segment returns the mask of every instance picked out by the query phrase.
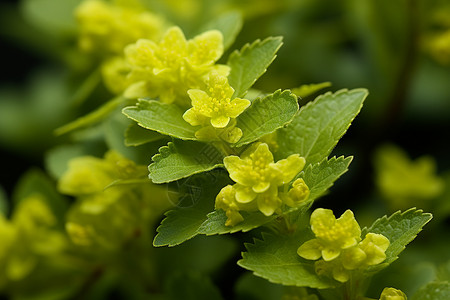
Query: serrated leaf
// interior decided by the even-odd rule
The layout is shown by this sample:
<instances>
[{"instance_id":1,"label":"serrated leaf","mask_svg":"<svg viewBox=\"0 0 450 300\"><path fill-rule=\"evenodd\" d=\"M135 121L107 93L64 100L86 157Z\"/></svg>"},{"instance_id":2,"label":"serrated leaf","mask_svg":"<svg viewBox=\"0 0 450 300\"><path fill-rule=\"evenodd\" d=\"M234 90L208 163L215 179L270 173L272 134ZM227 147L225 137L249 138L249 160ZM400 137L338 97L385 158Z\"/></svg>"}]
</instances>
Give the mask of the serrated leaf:
<instances>
[{"instance_id":1,"label":"serrated leaf","mask_svg":"<svg viewBox=\"0 0 450 300\"><path fill-rule=\"evenodd\" d=\"M74 130L89 126L99 122L105 119L117 108L122 105L126 103L126 99L122 97L117 97L107 102L95 110L89 113L88 114L77 119L72 122L58 128L53 132L57 135L65 134Z\"/></svg>"},{"instance_id":2,"label":"serrated leaf","mask_svg":"<svg viewBox=\"0 0 450 300\"><path fill-rule=\"evenodd\" d=\"M209 22L201 28L200 32L202 32L213 29L216 29L222 32L223 36L223 40L224 50L228 49L232 45L236 38L242 28L243 20L242 22L242 17L241 13L236 11L232 12L229 12L221 15L217 18Z\"/></svg>"},{"instance_id":3,"label":"serrated leaf","mask_svg":"<svg viewBox=\"0 0 450 300\"><path fill-rule=\"evenodd\" d=\"M332 186L335 181L347 171L350 164L353 158L352 156L344 158L343 156L337 158L333 157L329 159L325 159L321 162L314 165L310 165L296 177L303 178L310 189L310 193L308 201L313 201L326 193L328 189Z\"/></svg>"},{"instance_id":4,"label":"serrated leaf","mask_svg":"<svg viewBox=\"0 0 450 300\"><path fill-rule=\"evenodd\" d=\"M189 190L186 194L180 196L177 208L166 213L166 217L157 229L158 234L155 237L153 243L155 247L166 246L175 246L185 241L190 239L198 234L197 230L206 219L208 213L214 209L215 198L224 183L226 184L228 176L223 172L216 171L189 177L188 179L176 182L176 190Z\"/></svg>"},{"instance_id":5,"label":"serrated leaf","mask_svg":"<svg viewBox=\"0 0 450 300\"><path fill-rule=\"evenodd\" d=\"M196 140L195 133L197 129L185 121L182 116L185 112L175 104L168 104L153 100L149 100L139 99L137 105L124 108L122 113L134 121L138 122L139 126L158 132L162 134L171 136L185 140Z\"/></svg>"},{"instance_id":6,"label":"serrated leaf","mask_svg":"<svg viewBox=\"0 0 450 300\"><path fill-rule=\"evenodd\" d=\"M310 165L297 176L303 178L310 189L310 195L306 204L286 211L283 213L292 213L295 211L302 213L310 207L311 202L315 200L326 192L340 176L346 172L353 157L340 157L338 158L334 157L329 160L325 160L318 164ZM244 219L244 221L233 226L225 226L227 216L223 210L218 210L208 214L207 219L198 229L198 233L208 235L232 233L241 231L246 232L275 220L278 215L267 217L259 212L255 212L249 213L244 211L240 212Z\"/></svg>"},{"instance_id":7,"label":"serrated leaf","mask_svg":"<svg viewBox=\"0 0 450 300\"><path fill-rule=\"evenodd\" d=\"M377 220L368 228L364 228L362 231L362 236L364 236L368 233L374 233L381 234L388 238L390 242L390 246L386 251L386 259L383 264L386 266L396 260L398 256L405 248L417 235L421 231L423 226L427 224L432 218L431 213L423 213L423 210L412 208L402 213L399 211L393 214L389 217L385 216Z\"/></svg>"},{"instance_id":8,"label":"serrated leaf","mask_svg":"<svg viewBox=\"0 0 450 300\"><path fill-rule=\"evenodd\" d=\"M242 259L238 261L238 265L253 272L257 276L267 279L271 282L291 286L302 286L321 289L334 287L336 283L325 277L319 277L314 270L314 262L303 259L297 254L297 250L300 245L310 238L307 230L299 231L292 235L282 235L262 234L263 240L255 240L253 244L246 244L247 252L242 253Z\"/></svg>"},{"instance_id":9,"label":"serrated leaf","mask_svg":"<svg viewBox=\"0 0 450 300\"><path fill-rule=\"evenodd\" d=\"M309 96L323 89L332 85L331 82L321 82L323 83L313 84L309 84L301 85L300 87L292 89L292 93L298 96L299 97L304 98Z\"/></svg>"},{"instance_id":10,"label":"serrated leaf","mask_svg":"<svg viewBox=\"0 0 450 300\"><path fill-rule=\"evenodd\" d=\"M276 155L283 158L295 153L299 154L306 159L307 164L313 164L321 161L329 155L339 140L344 134L353 120L360 111L364 100L368 94L367 90L363 89L355 89L353 90L341 90L333 94L329 92L316 98L315 100L302 107L297 115L287 127L277 131L278 138L279 150Z\"/></svg>"},{"instance_id":11,"label":"serrated leaf","mask_svg":"<svg viewBox=\"0 0 450 300\"><path fill-rule=\"evenodd\" d=\"M276 54L282 44L282 37L269 37L262 41L257 40L251 44L247 44L239 51L235 51L230 55L227 64L232 68L228 77L229 83L235 90L233 97L242 97L246 92L266 70L268 66L272 63L276 56Z\"/></svg>"},{"instance_id":12,"label":"serrated leaf","mask_svg":"<svg viewBox=\"0 0 450 300\"><path fill-rule=\"evenodd\" d=\"M442 281L444 282L432 282L428 284L421 288L413 295L412 300L446 300L450 299L450 283L446 281Z\"/></svg>"},{"instance_id":13,"label":"serrated leaf","mask_svg":"<svg viewBox=\"0 0 450 300\"><path fill-rule=\"evenodd\" d=\"M265 135L273 132L290 122L298 111L298 107L297 98L288 90L282 92L279 90L263 98L259 98L252 102L252 105L237 118L237 126L242 130L243 134L242 138L236 143L237 147L253 142Z\"/></svg>"},{"instance_id":14,"label":"serrated leaf","mask_svg":"<svg viewBox=\"0 0 450 300\"><path fill-rule=\"evenodd\" d=\"M155 131L149 130L138 125L134 123L130 125L127 129L125 133L125 145L128 146L137 146L145 144L151 142L159 140L164 138L164 135L161 134Z\"/></svg>"},{"instance_id":15,"label":"serrated leaf","mask_svg":"<svg viewBox=\"0 0 450 300\"><path fill-rule=\"evenodd\" d=\"M189 141L182 141L176 140L173 142L169 142L168 145L160 148L159 153L152 157L153 162L149 167L149 176L154 183L164 183L173 181L199 173L209 171L222 165L224 156L221 152L211 145L199 142Z\"/></svg>"}]
</instances>

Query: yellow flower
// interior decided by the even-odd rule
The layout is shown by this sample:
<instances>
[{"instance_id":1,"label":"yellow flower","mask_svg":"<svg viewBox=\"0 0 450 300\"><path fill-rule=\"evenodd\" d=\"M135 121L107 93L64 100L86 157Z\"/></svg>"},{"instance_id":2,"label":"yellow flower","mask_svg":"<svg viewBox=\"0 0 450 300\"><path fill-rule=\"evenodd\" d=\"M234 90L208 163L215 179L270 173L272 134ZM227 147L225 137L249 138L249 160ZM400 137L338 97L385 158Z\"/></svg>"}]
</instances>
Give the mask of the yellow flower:
<instances>
[{"instance_id":1,"label":"yellow flower","mask_svg":"<svg viewBox=\"0 0 450 300\"><path fill-rule=\"evenodd\" d=\"M225 128L229 123L231 118L235 118L238 116L251 104L249 100L236 98L231 100L234 90L228 83L226 76L221 75L216 72L211 72L208 79L206 92L202 90L196 89L187 90L193 107L186 111L183 117L187 122L194 126L203 125L207 119L214 128Z\"/></svg>"},{"instance_id":2,"label":"yellow flower","mask_svg":"<svg viewBox=\"0 0 450 300\"><path fill-rule=\"evenodd\" d=\"M361 230L352 212L348 210L342 214L337 220L331 210L319 208L312 213L310 221L312 230L317 238L306 242L298 248L298 254L305 259L315 260L321 257L327 262L336 258L340 255L342 250L355 246L360 240Z\"/></svg>"},{"instance_id":3,"label":"yellow flower","mask_svg":"<svg viewBox=\"0 0 450 300\"><path fill-rule=\"evenodd\" d=\"M232 226L243 220L242 216L235 213L242 210L251 212L259 210L266 216L270 216L281 209L283 201L278 190L282 186L289 183L302 169L306 161L296 153L275 163L267 144L261 143L251 147L242 154L242 158L235 156L229 156L224 159L225 168L229 171L230 177L237 183L232 186L230 185L222 189L216 199L216 208L225 210L228 217L226 224L228 226Z\"/></svg>"},{"instance_id":4,"label":"yellow flower","mask_svg":"<svg viewBox=\"0 0 450 300\"><path fill-rule=\"evenodd\" d=\"M383 146L377 152L374 160L376 169L376 182L379 189L393 209L403 209L415 206L423 207L428 202L442 193L444 189L444 181L436 175L436 163L432 157L424 156L412 161L403 150L394 146Z\"/></svg>"},{"instance_id":5,"label":"yellow flower","mask_svg":"<svg viewBox=\"0 0 450 300\"><path fill-rule=\"evenodd\" d=\"M247 203L255 199L257 195L268 191L270 187L277 187L285 184L291 181L304 167L305 160L297 154L293 154L286 158L274 163L274 159L267 144L261 143L255 149L251 148L242 155L243 159L237 156L229 156L224 158L224 164L229 173L231 178L237 183L236 188L236 198L239 203Z\"/></svg>"},{"instance_id":6,"label":"yellow flower","mask_svg":"<svg viewBox=\"0 0 450 300\"><path fill-rule=\"evenodd\" d=\"M407 300L407 296L400 290L393 288L384 288L380 297L380 300Z\"/></svg>"},{"instance_id":7,"label":"yellow flower","mask_svg":"<svg viewBox=\"0 0 450 300\"><path fill-rule=\"evenodd\" d=\"M205 80L211 71L215 71L224 76L228 75L230 67L214 64L220 58L223 52L223 37L220 31L212 30L203 33L187 41L180 27L171 27L165 34L159 43L144 39L139 40L134 44L125 47L125 56L132 70L128 77L132 83L125 92L125 96L129 98L144 97L158 97L162 102L171 103L176 100L181 106L188 106L187 91L191 89L200 89L205 87Z\"/></svg>"},{"instance_id":8,"label":"yellow flower","mask_svg":"<svg viewBox=\"0 0 450 300\"><path fill-rule=\"evenodd\" d=\"M113 4L98 0L88 0L81 3L74 13L79 25L79 45L82 50L89 52L93 52L109 54L121 54L125 46L136 41L140 38L154 39L158 39L163 30L164 24L163 20L159 17L147 11L142 7L132 1L124 2L121 4Z\"/></svg>"},{"instance_id":9,"label":"yellow flower","mask_svg":"<svg viewBox=\"0 0 450 300\"><path fill-rule=\"evenodd\" d=\"M310 191L304 180L302 178L298 178L293 182L292 187L288 192L286 196L284 196L284 203L290 207L296 207L301 203L307 200L308 197L310 193Z\"/></svg>"},{"instance_id":10,"label":"yellow flower","mask_svg":"<svg viewBox=\"0 0 450 300\"><path fill-rule=\"evenodd\" d=\"M343 251L342 256L342 263L345 269L350 270L365 268L369 266L376 265L382 262L387 258L385 252L390 244L389 240L384 236L380 234L368 233L363 241L362 241L355 247L350 248Z\"/></svg>"}]
</instances>

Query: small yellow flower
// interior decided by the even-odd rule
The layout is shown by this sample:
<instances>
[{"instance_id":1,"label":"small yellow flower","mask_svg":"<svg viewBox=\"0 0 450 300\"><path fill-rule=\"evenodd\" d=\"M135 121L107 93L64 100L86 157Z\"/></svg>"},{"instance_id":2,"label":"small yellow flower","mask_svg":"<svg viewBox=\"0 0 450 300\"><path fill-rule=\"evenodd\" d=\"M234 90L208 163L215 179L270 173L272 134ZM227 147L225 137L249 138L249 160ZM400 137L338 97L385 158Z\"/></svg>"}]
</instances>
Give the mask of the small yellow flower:
<instances>
[{"instance_id":1,"label":"small yellow flower","mask_svg":"<svg viewBox=\"0 0 450 300\"><path fill-rule=\"evenodd\" d=\"M134 44L125 47L125 56L132 69L129 79L132 83L125 92L125 96L129 98L142 97L158 97L162 102L171 103L176 101L183 106L188 106L187 91L191 89L200 89L205 87L205 80L210 72L215 71L224 76L228 75L230 67L214 64L220 58L223 52L223 37L220 31L210 30L187 41L180 27L171 27L165 34L159 43L144 39L139 40Z\"/></svg>"},{"instance_id":2,"label":"small yellow flower","mask_svg":"<svg viewBox=\"0 0 450 300\"><path fill-rule=\"evenodd\" d=\"M393 288L384 288L381 294L380 299L381 300L407 300L407 296L400 290Z\"/></svg>"},{"instance_id":3,"label":"small yellow flower","mask_svg":"<svg viewBox=\"0 0 450 300\"><path fill-rule=\"evenodd\" d=\"M308 197L310 193L310 191L304 180L302 178L298 178L293 182L292 187L284 198L284 203L290 207L296 207L301 203L307 200Z\"/></svg>"},{"instance_id":4,"label":"small yellow flower","mask_svg":"<svg viewBox=\"0 0 450 300\"><path fill-rule=\"evenodd\" d=\"M87 52L93 52L111 54L121 54L125 46L136 41L140 38L154 39L158 39L163 30L164 24L163 20L159 17L147 11L142 6L130 4L130 1L124 5L125 1L121 4L112 4L104 1L96 0L88 0L83 2L76 8L75 15L79 25L79 44L81 49Z\"/></svg>"},{"instance_id":5,"label":"small yellow flower","mask_svg":"<svg viewBox=\"0 0 450 300\"><path fill-rule=\"evenodd\" d=\"M187 90L193 107L186 111L183 117L187 122L194 126L205 124L205 120L209 120L210 124L215 128L225 128L229 123L231 118L235 118L238 116L251 104L249 100L236 98L231 100L234 90L228 83L226 76L221 75L216 72L211 72L207 84L207 91L196 89Z\"/></svg>"},{"instance_id":6,"label":"small yellow flower","mask_svg":"<svg viewBox=\"0 0 450 300\"><path fill-rule=\"evenodd\" d=\"M248 211L260 211L266 216L270 216L281 209L285 195L281 198L278 189L282 186L289 183L302 169L305 163L305 159L296 154L292 155L275 163L267 144L261 143L251 147L242 154L242 158L235 156L229 156L224 159L225 166L229 172L230 176L236 183L232 186L228 186L222 189L216 199L216 208L226 210L228 217L227 226L232 226L243 220L241 216L235 213L241 210Z\"/></svg>"},{"instance_id":7,"label":"small yellow flower","mask_svg":"<svg viewBox=\"0 0 450 300\"><path fill-rule=\"evenodd\" d=\"M239 203L247 203L255 199L257 195L268 191L270 187L278 187L291 181L304 167L305 160L297 154L291 154L288 158L279 160L276 164L267 144L262 143L257 146L255 150L251 149L243 154L243 158L236 156L229 156L224 158L224 164L229 173L231 178L238 184L236 187L236 198Z\"/></svg>"},{"instance_id":8,"label":"small yellow flower","mask_svg":"<svg viewBox=\"0 0 450 300\"><path fill-rule=\"evenodd\" d=\"M376 182L379 189L389 203L392 209L405 209L414 206L426 206L429 201L438 196L444 191L444 181L436 173L436 165L435 161L432 157L426 156L420 157L413 162L403 150L395 146L390 146L386 145L378 149L374 160L376 171Z\"/></svg>"},{"instance_id":9,"label":"small yellow flower","mask_svg":"<svg viewBox=\"0 0 450 300\"><path fill-rule=\"evenodd\" d=\"M298 248L298 254L305 259L315 260L321 257L327 262L336 258L340 255L342 250L355 246L360 240L361 230L352 212L348 210L342 214L337 220L331 210L319 208L312 213L310 221L312 230L317 238L306 242Z\"/></svg>"}]
</instances>

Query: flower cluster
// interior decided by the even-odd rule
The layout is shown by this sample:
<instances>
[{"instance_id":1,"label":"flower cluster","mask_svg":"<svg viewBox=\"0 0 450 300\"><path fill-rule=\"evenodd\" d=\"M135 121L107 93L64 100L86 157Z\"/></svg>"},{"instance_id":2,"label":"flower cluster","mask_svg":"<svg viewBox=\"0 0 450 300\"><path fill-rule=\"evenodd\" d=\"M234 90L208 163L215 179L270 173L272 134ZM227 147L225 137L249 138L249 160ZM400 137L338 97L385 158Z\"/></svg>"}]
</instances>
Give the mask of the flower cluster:
<instances>
[{"instance_id":1,"label":"flower cluster","mask_svg":"<svg viewBox=\"0 0 450 300\"><path fill-rule=\"evenodd\" d=\"M164 29L164 21L159 17L146 10L137 3L133 1L124 1L114 4L98 0L88 0L81 3L74 12L79 25L79 45L82 50L88 52L94 52L111 55L112 54L121 54L125 46L134 42L140 38L146 38L154 40L159 38Z\"/></svg>"},{"instance_id":2,"label":"flower cluster","mask_svg":"<svg viewBox=\"0 0 450 300\"><path fill-rule=\"evenodd\" d=\"M205 88L205 82L210 72L214 71L224 76L229 74L229 66L214 64L223 55L223 37L221 32L217 30L210 30L199 35L188 41L179 27L171 27L166 32L159 43L146 39L140 39L134 44L128 45L125 49L125 58L131 70L127 77L131 85L125 91L125 96L129 98L146 97L159 98L162 102L169 103L176 102L180 105L185 107L189 106L187 91L191 89L200 89Z\"/></svg>"},{"instance_id":3,"label":"flower cluster","mask_svg":"<svg viewBox=\"0 0 450 300\"><path fill-rule=\"evenodd\" d=\"M294 181L293 186L287 193L278 190L290 182L303 168L305 164L305 159L296 154L292 154L288 158L280 160L275 163L273 156L267 144L261 143L251 147L240 156L229 156L224 158L225 168L228 170L230 178L237 184L225 186L216 197L216 208L225 210L227 217L226 226L232 226L244 220L239 211L259 211L267 216L271 216L276 212L280 212L283 203L290 206L296 206L307 198L309 194L309 190L302 178Z\"/></svg>"},{"instance_id":4,"label":"flower cluster","mask_svg":"<svg viewBox=\"0 0 450 300\"><path fill-rule=\"evenodd\" d=\"M385 252L390 243L388 239L380 234L368 233L361 242L361 230L352 212L348 210L342 214L337 220L331 210L318 208L312 213L310 221L311 229L317 238L305 242L297 250L298 255L309 260L318 260L315 264L316 272L320 275L332 276L336 280L342 282L348 281L353 270L362 270L366 268L383 262L386 258Z\"/></svg>"},{"instance_id":5,"label":"flower cluster","mask_svg":"<svg viewBox=\"0 0 450 300\"><path fill-rule=\"evenodd\" d=\"M186 122L194 126L203 126L196 133L197 138L204 140L213 140L221 138L228 142L233 143L238 141L242 136L242 130L235 126L235 118L238 116L251 104L249 100L237 98L231 100L234 90L228 83L227 77L215 72L211 72L206 83L206 91L198 89L192 89L188 90L188 94L191 100L192 108L188 109L183 116Z\"/></svg>"},{"instance_id":6,"label":"flower cluster","mask_svg":"<svg viewBox=\"0 0 450 300\"><path fill-rule=\"evenodd\" d=\"M375 156L376 178L377 185L382 194L386 198L393 209L405 209L415 205L422 207L428 202L442 193L444 189L444 183L443 179L436 175L436 164L433 158L428 156L422 156L413 161L408 156L403 150L394 146L387 145L379 148Z\"/></svg>"}]
</instances>

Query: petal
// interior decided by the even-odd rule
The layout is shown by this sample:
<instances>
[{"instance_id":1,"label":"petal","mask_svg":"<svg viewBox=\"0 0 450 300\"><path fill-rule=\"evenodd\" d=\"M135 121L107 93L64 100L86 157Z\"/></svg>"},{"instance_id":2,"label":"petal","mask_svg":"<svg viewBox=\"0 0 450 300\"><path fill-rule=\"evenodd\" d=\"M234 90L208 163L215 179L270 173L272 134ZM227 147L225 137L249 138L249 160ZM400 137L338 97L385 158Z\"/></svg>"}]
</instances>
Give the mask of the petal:
<instances>
[{"instance_id":1,"label":"petal","mask_svg":"<svg viewBox=\"0 0 450 300\"><path fill-rule=\"evenodd\" d=\"M326 248L322 250L322 256L325 261L329 261L333 260L339 256L341 252L341 250L340 249L330 248Z\"/></svg>"},{"instance_id":2,"label":"petal","mask_svg":"<svg viewBox=\"0 0 450 300\"><path fill-rule=\"evenodd\" d=\"M140 81L130 85L124 92L124 97L129 99L133 99L149 97L151 95L148 89L147 83L144 81Z\"/></svg>"},{"instance_id":3,"label":"petal","mask_svg":"<svg viewBox=\"0 0 450 300\"><path fill-rule=\"evenodd\" d=\"M191 100L192 104L193 107L197 108L201 108L205 106L209 106L210 105L209 96L207 93L201 90L197 89L191 89L187 91L187 92ZM209 114L208 117L211 117Z\"/></svg>"},{"instance_id":4,"label":"petal","mask_svg":"<svg viewBox=\"0 0 450 300\"><path fill-rule=\"evenodd\" d=\"M316 236L320 236L327 233L334 225L336 221L335 217L332 211L328 209L318 208L311 215L310 222L312 231L314 232Z\"/></svg>"},{"instance_id":5,"label":"petal","mask_svg":"<svg viewBox=\"0 0 450 300\"><path fill-rule=\"evenodd\" d=\"M353 270L359 268L363 262L367 257L366 253L363 250L358 247L354 247L347 250L343 251L341 255L342 259L342 263L345 268L349 270Z\"/></svg>"},{"instance_id":6,"label":"petal","mask_svg":"<svg viewBox=\"0 0 450 300\"><path fill-rule=\"evenodd\" d=\"M191 125L193 126L197 126L202 124L200 115L196 113L195 109L193 108L189 109L183 114L183 119Z\"/></svg>"},{"instance_id":7,"label":"petal","mask_svg":"<svg viewBox=\"0 0 450 300\"><path fill-rule=\"evenodd\" d=\"M212 126L216 128L223 128L227 126L230 120L230 118L222 115L220 116L212 117L210 121Z\"/></svg>"},{"instance_id":8,"label":"petal","mask_svg":"<svg viewBox=\"0 0 450 300\"><path fill-rule=\"evenodd\" d=\"M297 254L303 258L310 260L316 260L320 258L321 256L321 246L320 242L316 239L313 239L306 242L300 246L297 250Z\"/></svg>"},{"instance_id":9,"label":"petal","mask_svg":"<svg viewBox=\"0 0 450 300\"><path fill-rule=\"evenodd\" d=\"M251 188L239 184L235 184L236 196L236 201L239 203L248 203L252 201L256 198L257 194L253 192Z\"/></svg>"},{"instance_id":10,"label":"petal","mask_svg":"<svg viewBox=\"0 0 450 300\"><path fill-rule=\"evenodd\" d=\"M270 182L258 182L257 184L252 187L253 191L257 193L261 193L265 192L269 189L271 185Z\"/></svg>"},{"instance_id":11,"label":"petal","mask_svg":"<svg viewBox=\"0 0 450 300\"><path fill-rule=\"evenodd\" d=\"M176 53L182 57L186 56L187 50L187 43L184 35L182 31L177 25L168 29L159 44L159 48L160 52L172 53Z\"/></svg>"},{"instance_id":12,"label":"petal","mask_svg":"<svg viewBox=\"0 0 450 300\"><path fill-rule=\"evenodd\" d=\"M201 34L197 36L193 39L188 42L189 60L191 64L201 65L204 64L212 64L220 58L223 53L223 36L221 32L217 30L211 30Z\"/></svg>"},{"instance_id":13,"label":"petal","mask_svg":"<svg viewBox=\"0 0 450 300\"><path fill-rule=\"evenodd\" d=\"M252 170L252 163L250 159L242 159L237 156L228 156L224 158L224 164L229 173L230 178L234 181L242 185L249 186L253 186L255 182L254 178L251 178L249 175Z\"/></svg>"},{"instance_id":14,"label":"petal","mask_svg":"<svg viewBox=\"0 0 450 300\"><path fill-rule=\"evenodd\" d=\"M245 99L236 98L230 102L230 106L229 106L227 111L227 115L232 118L235 118L241 114L246 108L250 106L251 102L249 100Z\"/></svg>"},{"instance_id":15,"label":"petal","mask_svg":"<svg viewBox=\"0 0 450 300\"><path fill-rule=\"evenodd\" d=\"M217 136L216 131L213 127L210 126L204 127L195 132L195 137L202 141L217 141L219 140Z\"/></svg>"},{"instance_id":16,"label":"petal","mask_svg":"<svg viewBox=\"0 0 450 300\"><path fill-rule=\"evenodd\" d=\"M258 161L259 164L263 166L267 166L271 163L273 163L273 156L267 144L263 143L260 143L253 154L250 154L251 159L254 161Z\"/></svg>"},{"instance_id":17,"label":"petal","mask_svg":"<svg viewBox=\"0 0 450 300\"><path fill-rule=\"evenodd\" d=\"M278 210L283 202L281 200L276 193L274 194L269 191L263 194L258 194L257 199L258 209L266 216L270 216L274 214L276 210Z\"/></svg>"},{"instance_id":18,"label":"petal","mask_svg":"<svg viewBox=\"0 0 450 300\"><path fill-rule=\"evenodd\" d=\"M225 223L226 226L234 226L239 223L243 221L244 221L244 219L240 213L238 212L240 211L232 210L227 210L226 213L227 219Z\"/></svg>"},{"instance_id":19,"label":"petal","mask_svg":"<svg viewBox=\"0 0 450 300\"><path fill-rule=\"evenodd\" d=\"M223 140L229 143L233 144L238 142L242 136L243 134L241 129L237 127L231 128L227 127L229 128L225 128L221 133L220 131L219 137Z\"/></svg>"},{"instance_id":20,"label":"petal","mask_svg":"<svg viewBox=\"0 0 450 300\"><path fill-rule=\"evenodd\" d=\"M275 171L276 177L276 181L277 185L285 184L292 180L303 168L305 164L305 159L297 154L291 154L288 158L280 160L275 163L273 163L269 166Z\"/></svg>"}]
</instances>

